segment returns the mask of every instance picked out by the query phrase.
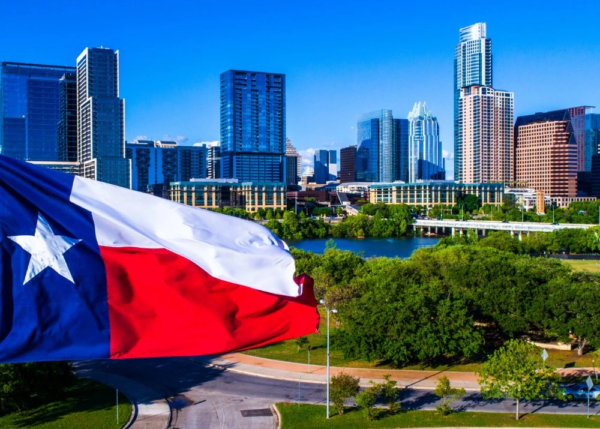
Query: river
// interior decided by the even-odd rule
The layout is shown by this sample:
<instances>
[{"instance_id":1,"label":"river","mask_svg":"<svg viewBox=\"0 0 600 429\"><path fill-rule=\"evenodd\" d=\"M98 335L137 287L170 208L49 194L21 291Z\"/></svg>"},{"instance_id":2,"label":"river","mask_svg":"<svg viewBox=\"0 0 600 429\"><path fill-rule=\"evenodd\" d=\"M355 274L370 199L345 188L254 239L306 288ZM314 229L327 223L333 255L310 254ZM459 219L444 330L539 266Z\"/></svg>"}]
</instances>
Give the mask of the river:
<instances>
[{"instance_id":1,"label":"river","mask_svg":"<svg viewBox=\"0 0 600 429\"><path fill-rule=\"evenodd\" d=\"M343 250L348 250L356 253L363 252L364 256L368 258L377 256L407 258L412 254L414 250L424 247L434 246L439 240L438 238L422 237L401 237L399 238L370 238L358 239L338 238L334 239L337 248ZM291 241L287 242L289 246L316 253L324 253L326 244L329 239L305 239L307 240Z\"/></svg>"}]
</instances>

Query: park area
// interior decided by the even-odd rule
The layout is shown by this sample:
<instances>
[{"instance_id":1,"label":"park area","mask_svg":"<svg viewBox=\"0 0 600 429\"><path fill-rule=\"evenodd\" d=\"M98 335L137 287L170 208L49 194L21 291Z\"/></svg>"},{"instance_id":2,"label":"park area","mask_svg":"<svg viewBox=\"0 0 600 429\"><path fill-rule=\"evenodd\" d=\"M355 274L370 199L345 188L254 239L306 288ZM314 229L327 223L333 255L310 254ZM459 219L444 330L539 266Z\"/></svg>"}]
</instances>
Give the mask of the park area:
<instances>
[{"instance_id":1,"label":"park area","mask_svg":"<svg viewBox=\"0 0 600 429\"><path fill-rule=\"evenodd\" d=\"M41 429L104 429L121 428L128 422L132 409L126 396L119 394L119 419L117 423L116 394L115 389L99 383L85 379L76 378L66 390L64 399L47 403L24 411L14 411L7 414L0 414L0 427L4 429L30 428Z\"/></svg>"}]
</instances>

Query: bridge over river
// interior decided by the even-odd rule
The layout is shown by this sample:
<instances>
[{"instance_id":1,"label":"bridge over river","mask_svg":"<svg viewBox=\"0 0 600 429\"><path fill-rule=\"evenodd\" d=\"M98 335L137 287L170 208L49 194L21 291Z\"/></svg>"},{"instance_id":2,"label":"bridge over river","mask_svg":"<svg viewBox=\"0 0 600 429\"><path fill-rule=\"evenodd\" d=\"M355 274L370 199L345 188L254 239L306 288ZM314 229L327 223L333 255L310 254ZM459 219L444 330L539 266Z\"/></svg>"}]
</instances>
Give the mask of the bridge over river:
<instances>
[{"instance_id":1,"label":"bridge over river","mask_svg":"<svg viewBox=\"0 0 600 429\"><path fill-rule=\"evenodd\" d=\"M523 234L528 234L532 232L551 232L561 229L585 229L599 225L589 224L569 224L563 223L559 224L526 222L515 222L485 221L469 220L465 221L455 220L435 220L415 219L413 226L416 232L420 230L427 233L444 234L450 233L453 235L457 233L461 234L465 231L470 229L481 235L485 236L489 230L507 231L512 235L518 234L520 240Z\"/></svg>"}]
</instances>

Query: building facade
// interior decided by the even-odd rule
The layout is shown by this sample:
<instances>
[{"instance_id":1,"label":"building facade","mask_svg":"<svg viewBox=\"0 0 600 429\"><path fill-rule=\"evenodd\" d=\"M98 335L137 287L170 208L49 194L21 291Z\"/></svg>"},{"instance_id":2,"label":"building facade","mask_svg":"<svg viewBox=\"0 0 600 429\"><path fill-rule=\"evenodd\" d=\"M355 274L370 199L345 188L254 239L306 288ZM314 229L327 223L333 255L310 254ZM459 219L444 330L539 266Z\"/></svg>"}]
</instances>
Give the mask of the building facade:
<instances>
[{"instance_id":1,"label":"building facade","mask_svg":"<svg viewBox=\"0 0 600 429\"><path fill-rule=\"evenodd\" d=\"M577 197L578 146L575 133L573 128L569 109L554 111L518 117L515 123L515 150L516 166L515 179L520 185L540 191L551 197Z\"/></svg>"},{"instance_id":2,"label":"building facade","mask_svg":"<svg viewBox=\"0 0 600 429\"><path fill-rule=\"evenodd\" d=\"M221 150L220 146L216 145L212 145L207 147L207 178L213 179L217 179L221 177Z\"/></svg>"},{"instance_id":3,"label":"building facade","mask_svg":"<svg viewBox=\"0 0 600 429\"><path fill-rule=\"evenodd\" d=\"M286 118L285 74L230 70L220 75L221 87L221 178L236 178L244 182L252 181L263 182L283 182L285 178L285 166L284 157L286 150L285 142Z\"/></svg>"},{"instance_id":4,"label":"building facade","mask_svg":"<svg viewBox=\"0 0 600 429\"><path fill-rule=\"evenodd\" d=\"M356 179L361 181L378 182L388 182L407 179L408 171L408 120L394 119L391 110L384 109L379 111L372 112L359 116L357 122Z\"/></svg>"},{"instance_id":5,"label":"building facade","mask_svg":"<svg viewBox=\"0 0 600 429\"><path fill-rule=\"evenodd\" d=\"M59 81L59 112L58 135L58 160L68 162L77 162L77 86L76 73L73 71L64 74Z\"/></svg>"},{"instance_id":6,"label":"building facade","mask_svg":"<svg viewBox=\"0 0 600 429\"><path fill-rule=\"evenodd\" d=\"M130 162L125 156L125 100L119 97L119 52L106 48L86 48L77 59L77 100L78 142L78 160L82 165L82 175L87 178L129 188L130 184Z\"/></svg>"},{"instance_id":7,"label":"building facade","mask_svg":"<svg viewBox=\"0 0 600 429\"><path fill-rule=\"evenodd\" d=\"M497 205L501 205L503 201L504 189L504 184L464 184L447 181L424 181L415 183L378 183L370 185L369 194L369 201L374 204L381 202L388 204L403 204L431 208L437 205L447 206L451 207L456 205L459 199L468 194L476 195L479 199L481 207L485 204Z\"/></svg>"},{"instance_id":8,"label":"building facade","mask_svg":"<svg viewBox=\"0 0 600 429\"><path fill-rule=\"evenodd\" d=\"M0 73L0 154L23 160L42 161L59 161L59 144L58 140L60 115L61 89L60 80L66 74L75 73L75 67L41 65L9 62L2 62Z\"/></svg>"},{"instance_id":9,"label":"building facade","mask_svg":"<svg viewBox=\"0 0 600 429\"><path fill-rule=\"evenodd\" d=\"M339 179L341 183L352 182L356 182L356 155L357 153L355 145L340 149L340 170Z\"/></svg>"},{"instance_id":10,"label":"building facade","mask_svg":"<svg viewBox=\"0 0 600 429\"><path fill-rule=\"evenodd\" d=\"M143 140L136 140L126 145L126 156L131 162L131 181L132 189L146 193L152 185L162 185L167 189L170 182L188 181L192 179L203 179L207 177L207 166L208 150L206 146L180 146L175 142Z\"/></svg>"},{"instance_id":11,"label":"building facade","mask_svg":"<svg viewBox=\"0 0 600 429\"><path fill-rule=\"evenodd\" d=\"M292 144L290 139L286 137L286 156L295 156L297 159L297 174L298 180L299 180L302 174L302 159L301 155L297 152L295 147Z\"/></svg>"},{"instance_id":12,"label":"building facade","mask_svg":"<svg viewBox=\"0 0 600 429\"><path fill-rule=\"evenodd\" d=\"M285 167L286 175L286 179L285 181L286 185L296 185L300 182L300 178L297 174L297 169L298 157L294 155L286 155L285 157L286 169Z\"/></svg>"},{"instance_id":13,"label":"building facade","mask_svg":"<svg viewBox=\"0 0 600 429\"><path fill-rule=\"evenodd\" d=\"M513 181L514 158L513 154L514 148L513 122L514 96L511 92L496 90L491 87L476 85L461 88L458 103L457 144L458 156L455 152L455 180L464 183L502 183L508 185Z\"/></svg>"},{"instance_id":14,"label":"building facade","mask_svg":"<svg viewBox=\"0 0 600 429\"><path fill-rule=\"evenodd\" d=\"M455 47L454 74L454 142L455 164L454 172L456 180L463 162L463 156L461 143L459 140L460 123L459 118L459 101L461 97L461 89L474 85L493 87L492 50L492 43L491 39L487 37L487 28L486 23L477 23L459 30L459 42Z\"/></svg>"},{"instance_id":15,"label":"building facade","mask_svg":"<svg viewBox=\"0 0 600 429\"><path fill-rule=\"evenodd\" d=\"M585 159L585 171L592 171L592 157L599 153L600 143L600 114L592 113L586 113L584 121Z\"/></svg>"},{"instance_id":16,"label":"building facade","mask_svg":"<svg viewBox=\"0 0 600 429\"><path fill-rule=\"evenodd\" d=\"M314 158L314 179L316 184L324 184L328 182L337 180L337 150L327 150L319 149L315 151Z\"/></svg>"},{"instance_id":17,"label":"building facade","mask_svg":"<svg viewBox=\"0 0 600 429\"><path fill-rule=\"evenodd\" d=\"M436 119L427 108L426 103L417 102L408 116L409 126L408 149L409 169L408 182L415 182L419 180L445 180L442 152L442 145L439 139L439 125Z\"/></svg>"},{"instance_id":18,"label":"building facade","mask_svg":"<svg viewBox=\"0 0 600 429\"><path fill-rule=\"evenodd\" d=\"M266 209L283 209L287 208L286 193L286 187L285 183L267 182L240 182L236 179L221 179L215 180L208 179L191 181L175 182L170 183L170 192L171 200L196 207L207 209L221 208L225 207L238 208L251 212L256 212L259 208Z\"/></svg>"}]
</instances>

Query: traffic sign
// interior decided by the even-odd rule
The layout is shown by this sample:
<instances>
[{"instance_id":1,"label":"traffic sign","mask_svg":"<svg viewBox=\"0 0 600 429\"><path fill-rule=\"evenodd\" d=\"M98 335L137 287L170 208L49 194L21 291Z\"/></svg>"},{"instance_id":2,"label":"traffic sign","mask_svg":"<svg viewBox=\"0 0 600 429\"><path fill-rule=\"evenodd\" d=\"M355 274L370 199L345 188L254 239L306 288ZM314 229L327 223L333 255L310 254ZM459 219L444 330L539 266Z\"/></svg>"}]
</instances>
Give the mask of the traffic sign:
<instances>
[{"instance_id":1,"label":"traffic sign","mask_svg":"<svg viewBox=\"0 0 600 429\"><path fill-rule=\"evenodd\" d=\"M543 349L542 354L542 356L541 354L543 360L546 361L549 355L548 354L546 350L547 349Z\"/></svg>"},{"instance_id":2,"label":"traffic sign","mask_svg":"<svg viewBox=\"0 0 600 429\"><path fill-rule=\"evenodd\" d=\"M588 388L588 390L592 390L591 389L593 386L594 385L592 381L591 376L588 376L586 380L586 384Z\"/></svg>"}]
</instances>

